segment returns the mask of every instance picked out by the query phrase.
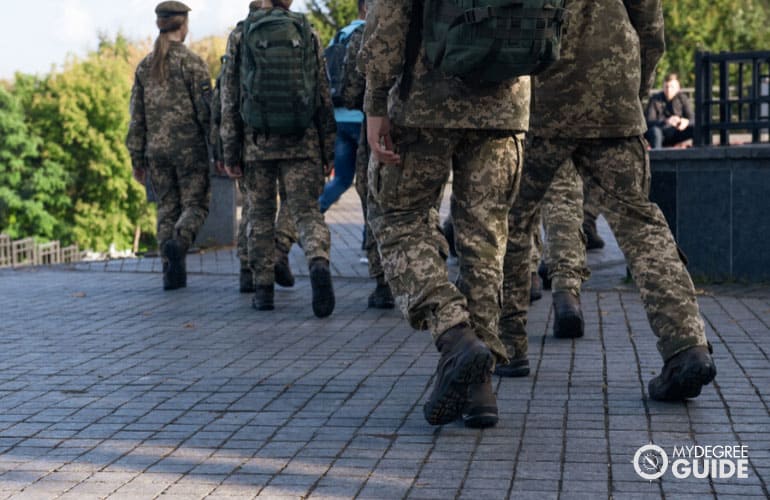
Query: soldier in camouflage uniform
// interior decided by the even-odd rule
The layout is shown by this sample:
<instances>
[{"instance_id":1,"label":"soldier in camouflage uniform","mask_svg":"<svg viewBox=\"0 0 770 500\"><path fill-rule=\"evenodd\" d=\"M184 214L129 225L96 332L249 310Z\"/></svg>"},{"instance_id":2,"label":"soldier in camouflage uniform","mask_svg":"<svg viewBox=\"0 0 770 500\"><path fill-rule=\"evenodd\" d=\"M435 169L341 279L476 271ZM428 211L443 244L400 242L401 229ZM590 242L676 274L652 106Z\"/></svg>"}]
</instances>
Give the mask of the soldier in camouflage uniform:
<instances>
[{"instance_id":1,"label":"soldier in camouflage uniform","mask_svg":"<svg viewBox=\"0 0 770 500\"><path fill-rule=\"evenodd\" d=\"M527 129L529 110L529 78L520 79L512 83L475 88L429 69L422 45L413 66L405 64L408 28L413 11L412 0L378 0L367 17L367 25L374 27L361 52L367 79L365 106L370 147L368 216L379 247L385 273L396 300L414 328L430 330L441 355L433 391L423 410L428 423L439 426L462 416L467 426L484 427L497 423L497 406L490 379L494 362L507 360L506 350L498 338L499 297L508 212L515 192L523 150L519 134ZM460 270L457 285L450 283L440 248L446 244L431 213L452 168L453 174L452 210ZM411 80L411 88L405 88L404 80Z\"/></svg>"},{"instance_id":2,"label":"soldier in camouflage uniform","mask_svg":"<svg viewBox=\"0 0 770 500\"><path fill-rule=\"evenodd\" d=\"M164 289L171 290L186 286L185 257L208 213L210 190L207 145L210 117L211 82L208 69L204 61L185 47L183 43L188 31L188 7L180 2L160 3L156 9L158 27L160 31L153 52L142 60L136 70L130 105L131 119L126 143L131 156L135 179L143 183L148 172L158 203L158 222L157 237L163 261Z\"/></svg>"},{"instance_id":3,"label":"soldier in camouflage uniform","mask_svg":"<svg viewBox=\"0 0 770 500\"><path fill-rule=\"evenodd\" d=\"M288 261L288 254L292 245L297 241L296 229L285 203L281 203L276 222L276 262L275 267L276 283L281 286L290 287L294 286L294 279ZM248 196L243 181L238 179L237 183L241 198L243 207L237 235L237 253L240 263L240 293L255 293L254 276L249 264L248 251ZM221 110L221 73L212 97L212 123L210 140L214 153L217 172L225 174L223 159L222 145L220 136ZM222 59L223 71L228 64L232 64L233 50L240 42L243 21L240 21L228 37L226 53ZM249 5L249 14L261 8L261 1L252 1ZM286 200L283 183L278 179L280 198Z\"/></svg>"},{"instance_id":4,"label":"soldier in camouflage uniform","mask_svg":"<svg viewBox=\"0 0 770 500\"><path fill-rule=\"evenodd\" d=\"M226 65L222 75L222 121L220 132L223 147L225 168L232 177L243 177L249 199L249 262L255 277L256 292L252 303L257 310L270 310L274 309L276 180L282 178L286 188L286 203L298 229L301 243L308 261L313 292L313 310L317 317L328 317L333 311L335 303L329 264L330 233L319 210L317 201L324 178L324 168L332 168L336 129L328 82L317 36L313 36L316 47L318 74L318 93L315 126L308 128L302 136L262 135L244 125L240 115L240 60L241 42L233 43L230 60L234 63ZM288 10L291 2L285 2L274 7ZM272 4L263 3L263 8L273 8Z\"/></svg>"},{"instance_id":5,"label":"soldier in camouflage uniform","mask_svg":"<svg viewBox=\"0 0 770 500\"><path fill-rule=\"evenodd\" d=\"M610 0L567 0L566 8L569 12L560 60L534 79L531 135L519 194L511 211L501 323L512 334L524 334L528 303L530 242L537 207L557 171L570 158L584 179L595 184L604 215L613 230L637 284L664 362L663 371L649 383L649 395L656 400L678 400L697 396L716 374L699 311L694 288L663 215L647 196L650 177L647 147L642 135L646 128L640 98L647 95L653 79L655 67L664 50L663 19L660 0L641 0L633 3ZM577 289L567 298L579 307Z\"/></svg>"}]
</instances>

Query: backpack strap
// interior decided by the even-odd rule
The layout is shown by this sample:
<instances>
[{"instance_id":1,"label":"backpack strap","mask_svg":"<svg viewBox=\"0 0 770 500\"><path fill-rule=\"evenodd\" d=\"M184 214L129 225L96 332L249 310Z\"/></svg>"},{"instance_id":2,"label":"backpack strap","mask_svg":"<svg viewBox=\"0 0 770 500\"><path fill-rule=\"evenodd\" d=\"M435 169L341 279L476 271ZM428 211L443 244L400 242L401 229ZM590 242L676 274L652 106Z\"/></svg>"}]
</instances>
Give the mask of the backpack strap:
<instances>
[{"instance_id":1,"label":"backpack strap","mask_svg":"<svg viewBox=\"0 0 770 500\"><path fill-rule=\"evenodd\" d=\"M412 12L406 40L405 53L405 58L399 90L399 96L402 101L406 100L411 89L414 69L416 64L422 42L423 12L424 9L423 0L413 0Z\"/></svg>"}]
</instances>

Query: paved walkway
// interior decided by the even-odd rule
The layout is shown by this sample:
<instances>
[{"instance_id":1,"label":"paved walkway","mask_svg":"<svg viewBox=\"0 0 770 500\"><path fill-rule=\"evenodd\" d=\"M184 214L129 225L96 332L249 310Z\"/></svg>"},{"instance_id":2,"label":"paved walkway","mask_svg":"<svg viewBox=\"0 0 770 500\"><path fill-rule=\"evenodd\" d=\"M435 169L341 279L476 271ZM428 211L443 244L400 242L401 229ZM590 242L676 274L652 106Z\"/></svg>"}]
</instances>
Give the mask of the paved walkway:
<instances>
[{"instance_id":1,"label":"paved walkway","mask_svg":"<svg viewBox=\"0 0 770 500\"><path fill-rule=\"evenodd\" d=\"M498 427L480 432L455 424L433 429L424 422L421 411L438 357L426 333L412 331L398 313L366 310L366 298L371 288L360 260L360 218L354 197L348 196L329 216L333 228L338 309L329 320L317 320L309 309L309 281L301 277L294 289L277 291L275 313L257 313L250 308L250 298L236 293L235 259L229 250L190 256L189 288L171 294L161 291L157 260L146 259L77 266L77 270L39 269L0 272L0 498L180 498L397 498L638 499L768 498L770 475L770 287L725 287L705 289L700 300L720 372L715 383L689 404L662 404L647 399L646 384L662 364L637 293L623 281L625 270L615 245L590 257L594 275L583 298L588 334L577 342L553 339L548 295L534 305L530 319L532 376L521 379L495 379L501 413ZM747 446L746 478L677 479L674 475L674 446ZM662 478L651 482L639 477L632 462L638 448L652 442L662 447L672 463ZM640 456L642 467L661 458ZM293 255L294 268L301 271L301 258Z\"/></svg>"}]
</instances>

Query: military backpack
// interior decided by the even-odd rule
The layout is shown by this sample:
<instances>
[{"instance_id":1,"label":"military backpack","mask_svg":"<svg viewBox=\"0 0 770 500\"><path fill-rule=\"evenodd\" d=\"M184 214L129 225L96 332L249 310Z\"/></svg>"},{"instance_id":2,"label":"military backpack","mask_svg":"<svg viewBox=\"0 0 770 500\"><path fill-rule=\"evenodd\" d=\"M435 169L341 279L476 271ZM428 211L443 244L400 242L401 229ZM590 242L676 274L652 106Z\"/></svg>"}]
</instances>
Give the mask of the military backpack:
<instances>
[{"instance_id":1,"label":"military backpack","mask_svg":"<svg viewBox=\"0 0 770 500\"><path fill-rule=\"evenodd\" d=\"M259 133L283 135L300 134L310 127L317 108L318 86L318 73L316 44L309 22L303 14L275 8L252 12L244 22L241 49L240 81L241 87L241 113L244 123Z\"/></svg>"},{"instance_id":2,"label":"military backpack","mask_svg":"<svg viewBox=\"0 0 770 500\"><path fill-rule=\"evenodd\" d=\"M352 23L339 31L332 40L330 44L324 51L327 73L329 79L332 101L335 107L344 107L343 102L343 96L345 88L349 82L349 75L345 73L347 48L352 35L357 31L362 31L365 25L362 21Z\"/></svg>"},{"instance_id":3,"label":"military backpack","mask_svg":"<svg viewBox=\"0 0 770 500\"><path fill-rule=\"evenodd\" d=\"M492 84L506 82L520 76L537 74L559 59L561 41L561 29L565 17L564 0L415 0L417 9L416 17L422 16L422 40L428 58L434 67L447 75L460 77L470 84Z\"/></svg>"}]
</instances>

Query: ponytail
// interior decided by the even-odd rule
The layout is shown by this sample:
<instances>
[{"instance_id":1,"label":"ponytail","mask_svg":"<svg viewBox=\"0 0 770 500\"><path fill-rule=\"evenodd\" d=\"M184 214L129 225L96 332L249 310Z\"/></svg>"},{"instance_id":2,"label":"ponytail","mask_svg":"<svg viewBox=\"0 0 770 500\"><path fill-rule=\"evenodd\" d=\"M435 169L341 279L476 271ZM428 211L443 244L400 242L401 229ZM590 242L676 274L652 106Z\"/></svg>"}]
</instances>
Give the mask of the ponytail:
<instances>
[{"instance_id":1,"label":"ponytail","mask_svg":"<svg viewBox=\"0 0 770 500\"><path fill-rule=\"evenodd\" d=\"M166 81L168 72L167 67L167 56L171 43L168 34L176 31L182 28L186 23L188 18L186 14L167 17L158 17L156 24L161 32L155 40L150 71L150 76L154 79L161 82Z\"/></svg>"}]
</instances>

